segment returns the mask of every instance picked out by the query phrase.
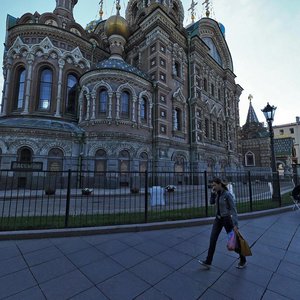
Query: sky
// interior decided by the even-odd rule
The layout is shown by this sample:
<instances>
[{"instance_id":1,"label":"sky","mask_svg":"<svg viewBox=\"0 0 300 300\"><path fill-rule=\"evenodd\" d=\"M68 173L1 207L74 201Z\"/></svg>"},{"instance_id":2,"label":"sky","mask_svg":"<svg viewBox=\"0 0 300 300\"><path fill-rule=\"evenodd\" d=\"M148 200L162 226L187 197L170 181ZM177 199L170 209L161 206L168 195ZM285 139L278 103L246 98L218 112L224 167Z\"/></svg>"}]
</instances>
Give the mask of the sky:
<instances>
[{"instance_id":1,"label":"sky","mask_svg":"<svg viewBox=\"0 0 300 300\"><path fill-rule=\"evenodd\" d=\"M236 81L244 90L240 98L240 125L245 125L249 104L248 95L253 95L252 104L261 123L265 121L262 110L268 102L277 108L273 125L280 125L295 122L296 116L300 116L300 96L297 91L300 86L300 57L299 53L300 45L299 31L300 25L300 0L212 0L212 12L211 17L224 25L226 29L226 40L232 56ZM15 17L20 17L27 12L33 13L37 11L41 14L45 12L52 12L56 4L56 0L16 0L12 1L2 0L0 14L0 40L2 46L5 40L6 15L9 14ZM99 0L79 0L74 9L74 19L84 27L91 20L98 18ZM115 13L114 0L104 0L104 19ZM188 25L191 21L189 8L193 0L181 0L185 10L184 25ZM203 0L194 0L198 3L196 7L196 20L204 16ZM126 0L121 0L121 14L125 12ZM0 91L3 87L3 77L1 71L0 78ZM3 45L0 49L1 62L3 55Z\"/></svg>"}]
</instances>

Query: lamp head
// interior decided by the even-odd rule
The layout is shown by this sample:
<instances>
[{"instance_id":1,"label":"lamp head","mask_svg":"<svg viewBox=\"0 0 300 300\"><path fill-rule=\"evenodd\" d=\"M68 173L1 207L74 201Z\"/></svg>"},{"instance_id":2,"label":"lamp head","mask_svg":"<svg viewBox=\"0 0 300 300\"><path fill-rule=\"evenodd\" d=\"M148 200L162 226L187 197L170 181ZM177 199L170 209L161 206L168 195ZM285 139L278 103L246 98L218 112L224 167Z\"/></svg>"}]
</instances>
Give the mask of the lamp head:
<instances>
[{"instance_id":1,"label":"lamp head","mask_svg":"<svg viewBox=\"0 0 300 300\"><path fill-rule=\"evenodd\" d=\"M262 113L263 112L267 122L273 122L276 109L278 108L273 105L272 107L268 102L264 109L262 109Z\"/></svg>"}]
</instances>

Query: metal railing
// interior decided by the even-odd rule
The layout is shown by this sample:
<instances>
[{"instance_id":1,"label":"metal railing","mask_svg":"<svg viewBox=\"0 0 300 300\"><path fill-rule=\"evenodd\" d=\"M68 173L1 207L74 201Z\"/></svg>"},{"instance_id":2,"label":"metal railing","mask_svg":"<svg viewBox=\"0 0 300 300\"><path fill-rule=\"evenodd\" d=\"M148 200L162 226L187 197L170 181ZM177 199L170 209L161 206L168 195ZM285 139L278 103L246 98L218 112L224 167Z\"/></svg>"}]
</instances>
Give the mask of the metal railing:
<instances>
[{"instance_id":1,"label":"metal railing","mask_svg":"<svg viewBox=\"0 0 300 300\"><path fill-rule=\"evenodd\" d=\"M7 230L74 227L137 223L195 218L213 216L215 208L209 204L210 186L213 176L217 176L228 181L231 190L235 196L239 213L277 207L281 206L281 196L277 197L278 201L272 200L272 184L278 183L282 194L290 192L293 188L292 177L280 178L277 173L252 173L248 172L209 174L205 172L194 173L186 172L179 173L169 172L161 172L157 173L149 172L76 172L70 170L66 172L41 171L35 172L29 171L15 172L3 169L0 173L0 230Z\"/></svg>"}]
</instances>

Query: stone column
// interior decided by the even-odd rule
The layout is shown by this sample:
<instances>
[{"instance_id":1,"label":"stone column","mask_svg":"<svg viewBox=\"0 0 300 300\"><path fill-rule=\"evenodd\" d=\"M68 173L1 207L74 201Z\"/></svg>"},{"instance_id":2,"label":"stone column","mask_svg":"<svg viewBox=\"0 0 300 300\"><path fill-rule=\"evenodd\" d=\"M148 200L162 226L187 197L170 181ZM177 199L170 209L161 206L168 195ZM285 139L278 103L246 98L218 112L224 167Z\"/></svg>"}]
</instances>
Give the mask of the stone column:
<instances>
[{"instance_id":1,"label":"stone column","mask_svg":"<svg viewBox=\"0 0 300 300\"><path fill-rule=\"evenodd\" d=\"M26 83L25 98L24 109L22 113L23 114L28 114L29 112L29 104L31 92L32 75L33 63L34 59L34 55L33 54L29 54L27 57L27 63L28 67L27 72L27 78Z\"/></svg>"},{"instance_id":2,"label":"stone column","mask_svg":"<svg viewBox=\"0 0 300 300\"><path fill-rule=\"evenodd\" d=\"M120 119L120 94L118 91L116 94L116 119Z\"/></svg>"},{"instance_id":3,"label":"stone column","mask_svg":"<svg viewBox=\"0 0 300 300\"><path fill-rule=\"evenodd\" d=\"M92 102L92 114L91 118L93 121L96 117L95 115L96 109L96 94L94 93L91 94Z\"/></svg>"},{"instance_id":4,"label":"stone column","mask_svg":"<svg viewBox=\"0 0 300 300\"><path fill-rule=\"evenodd\" d=\"M112 117L112 99L113 93L111 92L108 93L109 98L108 109L108 114L107 118L111 119Z\"/></svg>"},{"instance_id":5,"label":"stone column","mask_svg":"<svg viewBox=\"0 0 300 300\"><path fill-rule=\"evenodd\" d=\"M136 122L135 109L136 104L137 100L137 97L133 97L132 113L132 118L131 118L133 122ZM140 108L139 106L138 111Z\"/></svg>"},{"instance_id":6,"label":"stone column","mask_svg":"<svg viewBox=\"0 0 300 300\"><path fill-rule=\"evenodd\" d=\"M4 93L2 101L3 106L2 110L2 114L0 115L4 116L7 115L7 111L8 93L10 84L11 76L12 59L10 58L5 65L6 71L5 81L4 88Z\"/></svg>"},{"instance_id":7,"label":"stone column","mask_svg":"<svg viewBox=\"0 0 300 300\"><path fill-rule=\"evenodd\" d=\"M63 70L65 63L66 62L62 59L59 59L58 63L59 65L59 71L58 82L57 97L56 108L55 117L61 117L61 109L62 91L62 82Z\"/></svg>"},{"instance_id":8,"label":"stone column","mask_svg":"<svg viewBox=\"0 0 300 300\"><path fill-rule=\"evenodd\" d=\"M90 94L86 94L87 104L86 115L85 120L89 120L90 118Z\"/></svg>"}]
</instances>

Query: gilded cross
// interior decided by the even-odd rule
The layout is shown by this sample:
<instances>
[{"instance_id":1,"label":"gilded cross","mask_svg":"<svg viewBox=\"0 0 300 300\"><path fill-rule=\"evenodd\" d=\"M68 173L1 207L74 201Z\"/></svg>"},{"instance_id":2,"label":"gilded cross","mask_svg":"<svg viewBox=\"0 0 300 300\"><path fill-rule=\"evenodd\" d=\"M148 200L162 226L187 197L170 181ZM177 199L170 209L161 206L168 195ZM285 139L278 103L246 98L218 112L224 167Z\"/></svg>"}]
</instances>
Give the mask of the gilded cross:
<instances>
[{"instance_id":1,"label":"gilded cross","mask_svg":"<svg viewBox=\"0 0 300 300\"><path fill-rule=\"evenodd\" d=\"M210 5L210 0L206 0L201 4L205 6L206 12L206 16L209 17L210 13L209 9Z\"/></svg>"},{"instance_id":2,"label":"gilded cross","mask_svg":"<svg viewBox=\"0 0 300 300\"><path fill-rule=\"evenodd\" d=\"M253 98L252 94L249 94L248 99L250 102L251 103Z\"/></svg>"},{"instance_id":3,"label":"gilded cross","mask_svg":"<svg viewBox=\"0 0 300 300\"><path fill-rule=\"evenodd\" d=\"M195 4L194 0L192 0L191 7L187 10L191 10L191 15L192 23L194 23L195 17L195 8L198 3L197 1Z\"/></svg>"}]
</instances>

